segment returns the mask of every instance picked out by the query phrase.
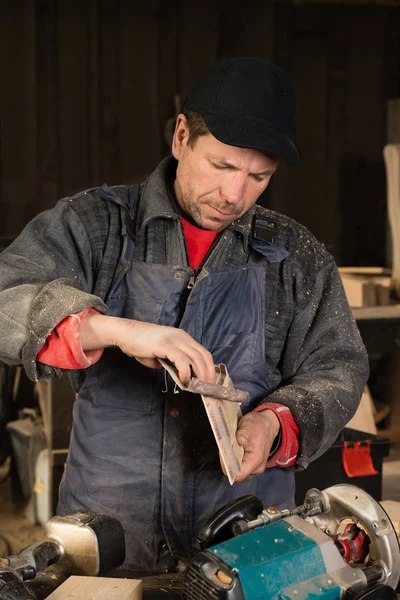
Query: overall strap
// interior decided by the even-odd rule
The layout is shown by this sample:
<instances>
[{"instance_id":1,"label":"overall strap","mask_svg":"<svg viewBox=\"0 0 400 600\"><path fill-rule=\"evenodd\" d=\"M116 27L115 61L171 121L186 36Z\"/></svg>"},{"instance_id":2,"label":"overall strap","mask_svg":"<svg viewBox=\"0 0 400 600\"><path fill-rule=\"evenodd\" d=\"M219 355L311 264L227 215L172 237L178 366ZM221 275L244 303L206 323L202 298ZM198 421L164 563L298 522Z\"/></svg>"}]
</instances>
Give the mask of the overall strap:
<instances>
[{"instance_id":1,"label":"overall strap","mask_svg":"<svg viewBox=\"0 0 400 600\"><path fill-rule=\"evenodd\" d=\"M140 184L134 184L130 186L114 186L110 187L104 183L99 189L99 196L104 200L108 202L113 202L125 208L131 218L135 220L137 212L140 188Z\"/></svg>"},{"instance_id":2,"label":"overall strap","mask_svg":"<svg viewBox=\"0 0 400 600\"><path fill-rule=\"evenodd\" d=\"M129 187L129 192L128 197L129 201L128 216L125 221L126 229L129 238L133 240L135 239L136 231L136 219L138 210L139 202L140 184L134 184Z\"/></svg>"},{"instance_id":3,"label":"overall strap","mask_svg":"<svg viewBox=\"0 0 400 600\"><path fill-rule=\"evenodd\" d=\"M140 184L134 184L130 186L116 186L110 187L104 183L99 190L99 194L102 199L108 202L113 202L117 204L121 207L121 224L122 222L121 234L123 238L123 244L121 253L110 289L110 294L129 268L134 248L136 224L136 219L139 201Z\"/></svg>"}]
</instances>

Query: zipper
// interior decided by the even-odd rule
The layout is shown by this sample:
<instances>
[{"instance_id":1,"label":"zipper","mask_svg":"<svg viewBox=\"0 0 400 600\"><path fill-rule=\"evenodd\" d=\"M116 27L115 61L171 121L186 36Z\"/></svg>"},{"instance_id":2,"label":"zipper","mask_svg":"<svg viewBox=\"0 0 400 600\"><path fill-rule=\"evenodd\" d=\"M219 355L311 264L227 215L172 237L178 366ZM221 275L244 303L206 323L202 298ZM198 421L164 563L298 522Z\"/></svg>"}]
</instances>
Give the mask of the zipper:
<instances>
[{"instance_id":1,"label":"zipper","mask_svg":"<svg viewBox=\"0 0 400 600\"><path fill-rule=\"evenodd\" d=\"M190 278L189 282L187 286L187 289L190 290L194 287L196 280L196 273L197 272L193 271L190 277Z\"/></svg>"},{"instance_id":2,"label":"zipper","mask_svg":"<svg viewBox=\"0 0 400 600\"><path fill-rule=\"evenodd\" d=\"M194 287L204 278L209 274L205 267L212 259L214 255L221 246L222 244L227 238L226 234L224 234L218 238L214 242L208 253L203 261L202 266L197 269L191 270L189 281L186 287L186 293L182 294L181 299L182 312L180 313L179 324L184 317L186 307ZM186 250L186 245L184 242L184 237L182 224L181 223L182 239Z\"/></svg>"},{"instance_id":3,"label":"zipper","mask_svg":"<svg viewBox=\"0 0 400 600\"><path fill-rule=\"evenodd\" d=\"M189 293L187 295L185 302L186 305L192 290L199 281L208 275L207 269L205 267L211 262L213 257L219 250L223 243L227 238L227 235L224 230L214 241L203 260L201 266L197 269L192 270L189 281L186 287ZM187 266L189 263L183 227L181 220L178 219L180 227L182 247L185 253Z\"/></svg>"},{"instance_id":4,"label":"zipper","mask_svg":"<svg viewBox=\"0 0 400 600\"><path fill-rule=\"evenodd\" d=\"M225 234L215 240L213 244L202 263L202 266L192 271L188 284L185 289L189 290L189 294L186 301L187 301L189 297L192 290L199 281L208 275L207 269L205 268L212 259L213 257L221 247L223 243L227 238L226 234Z\"/></svg>"}]
</instances>

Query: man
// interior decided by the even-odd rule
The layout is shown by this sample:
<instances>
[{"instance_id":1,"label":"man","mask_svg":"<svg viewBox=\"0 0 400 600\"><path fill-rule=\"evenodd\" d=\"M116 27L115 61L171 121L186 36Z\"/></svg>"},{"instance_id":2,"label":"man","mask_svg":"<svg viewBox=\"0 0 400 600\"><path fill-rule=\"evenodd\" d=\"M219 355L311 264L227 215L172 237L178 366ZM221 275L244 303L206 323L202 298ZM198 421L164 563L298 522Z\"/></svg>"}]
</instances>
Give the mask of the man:
<instances>
[{"instance_id":1,"label":"man","mask_svg":"<svg viewBox=\"0 0 400 600\"><path fill-rule=\"evenodd\" d=\"M46 378L67 369L79 395L74 407L74 426L66 470L60 491L60 513L84 507L116 516L126 529L127 566L156 572L174 567L175 562L190 555L198 528L225 502L247 493L258 494L267 505L286 506L294 502L294 466L300 470L329 447L356 409L368 374L367 358L332 258L307 230L290 219L255 205L282 159L299 166L299 157L295 142L295 97L285 74L259 57L218 62L199 80L177 120L170 157L140 186L93 189L60 201L53 210L38 215L1 257L0 329L1 359L11 364L23 363L31 379ZM236 387L250 392L236 436L244 450L244 461L236 483L231 487L221 470L217 448L200 398L183 392L176 394L156 359L167 358L175 365L184 383L193 375L212 382L215 363L225 362Z\"/></svg>"}]
</instances>

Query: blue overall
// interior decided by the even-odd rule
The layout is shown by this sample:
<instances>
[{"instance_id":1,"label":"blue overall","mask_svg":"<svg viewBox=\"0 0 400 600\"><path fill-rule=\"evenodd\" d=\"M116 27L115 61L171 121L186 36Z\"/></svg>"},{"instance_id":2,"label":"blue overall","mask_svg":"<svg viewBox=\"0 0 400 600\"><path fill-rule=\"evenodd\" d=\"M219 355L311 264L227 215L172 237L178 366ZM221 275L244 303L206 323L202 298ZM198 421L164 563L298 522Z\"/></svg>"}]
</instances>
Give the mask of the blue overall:
<instances>
[{"instance_id":1,"label":"blue overall","mask_svg":"<svg viewBox=\"0 0 400 600\"><path fill-rule=\"evenodd\" d=\"M217 447L200 396L183 392L175 393L171 379L166 389L164 371L145 367L116 348L107 348L99 362L91 367L74 407L74 425L66 471L60 490L59 512L87 508L107 513L119 519L125 529L127 554L125 566L148 571L165 570L160 557L164 547L175 559L192 555L195 535L203 524L221 505L243 494L257 494L267 505L286 506L294 501L294 472L278 468L268 469L263 475L250 477L247 481L231 486L221 470ZM258 239L249 254L244 252L240 266L229 266L229 234L223 231L206 259L192 287L194 270L186 266L170 266L139 261L132 257L133 243L131 237L125 235L119 271L123 275L110 292L107 302L113 316L182 328L212 353L215 363L225 362L236 388L249 391L249 399L242 407L243 414L252 410L268 395L269 387L265 377L264 313L265 309L265 273L269 263L282 260L287 254L284 249ZM127 210L134 217L137 203L137 186L131 188ZM216 254L224 251L228 258L225 267L214 267ZM109 190L108 200L124 203Z\"/></svg>"}]
</instances>

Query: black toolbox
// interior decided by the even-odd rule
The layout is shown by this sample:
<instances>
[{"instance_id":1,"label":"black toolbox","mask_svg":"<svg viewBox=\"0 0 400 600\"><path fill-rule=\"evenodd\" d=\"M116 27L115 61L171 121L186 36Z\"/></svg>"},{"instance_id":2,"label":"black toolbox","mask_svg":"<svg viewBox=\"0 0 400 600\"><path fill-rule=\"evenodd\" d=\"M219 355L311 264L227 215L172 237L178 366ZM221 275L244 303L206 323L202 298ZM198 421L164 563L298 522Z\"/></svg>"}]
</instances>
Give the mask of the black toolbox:
<instances>
[{"instance_id":1,"label":"black toolbox","mask_svg":"<svg viewBox=\"0 0 400 600\"><path fill-rule=\"evenodd\" d=\"M345 428L331 447L320 457L311 463L306 470L296 473L295 477L296 485L295 498L297 506L302 504L306 491L313 487L321 490L339 483L348 483L359 487L363 489L378 501L382 499L382 467L383 459L389 455L391 441L387 438L354 430L349 428ZM355 476L350 476L346 473L345 466L356 462L358 468L354 469L353 473L360 473ZM367 464L369 455L373 464ZM366 474L374 470L376 474Z\"/></svg>"}]
</instances>

